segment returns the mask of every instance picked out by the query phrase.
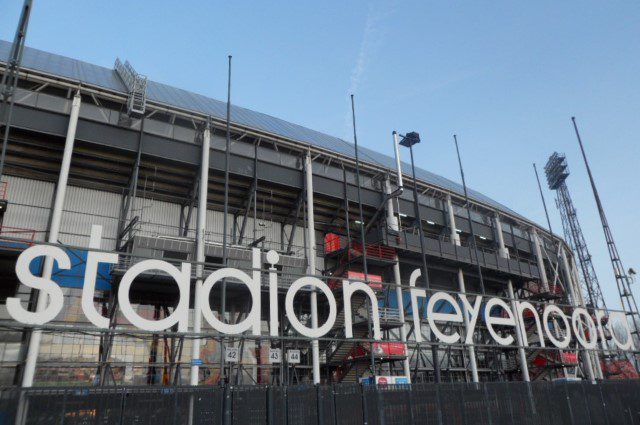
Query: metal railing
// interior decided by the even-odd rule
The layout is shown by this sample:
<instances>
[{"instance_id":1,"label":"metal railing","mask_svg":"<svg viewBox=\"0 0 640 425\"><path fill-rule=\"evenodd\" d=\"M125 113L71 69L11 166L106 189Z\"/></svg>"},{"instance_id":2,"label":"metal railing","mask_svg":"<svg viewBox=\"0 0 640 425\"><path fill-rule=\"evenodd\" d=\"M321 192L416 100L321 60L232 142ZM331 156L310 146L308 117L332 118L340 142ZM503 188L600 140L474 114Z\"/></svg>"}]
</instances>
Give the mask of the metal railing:
<instances>
[{"instance_id":1,"label":"metal railing","mask_svg":"<svg viewBox=\"0 0 640 425\"><path fill-rule=\"evenodd\" d=\"M143 221L137 221L128 233L128 241L136 236L144 236L154 238L169 239L183 241L190 243L194 243L196 238L197 230L191 227L186 231L178 226L169 225ZM266 239L255 246L264 250L274 250L280 253L285 253L288 243L277 241ZM222 246L223 237L223 233L214 231L206 230L204 238L207 245L213 245ZM229 238L229 247L244 249L250 249L252 241L248 238L244 238L246 243L239 245L234 242L232 232L227 235ZM285 254L300 257L305 256L305 250L303 246L292 244L290 248L290 252ZM258 236L267 236L259 232Z\"/></svg>"},{"instance_id":2,"label":"metal railing","mask_svg":"<svg viewBox=\"0 0 640 425\"><path fill-rule=\"evenodd\" d=\"M8 244L10 246L21 247L30 246L34 243L36 231L32 229L19 228L6 226L0 226L0 242L5 248Z\"/></svg>"},{"instance_id":3,"label":"metal railing","mask_svg":"<svg viewBox=\"0 0 640 425\"><path fill-rule=\"evenodd\" d=\"M460 245L453 243L450 237L441 235L425 234L426 250L427 254L445 258L453 259L475 265L478 261L482 267L484 267L511 273L534 278L539 278L539 274L537 263L523 258L502 258L497 250L490 249L485 247L470 247L468 241L461 241ZM419 235L402 230L399 237L388 235L388 246L415 251L419 251Z\"/></svg>"}]
</instances>

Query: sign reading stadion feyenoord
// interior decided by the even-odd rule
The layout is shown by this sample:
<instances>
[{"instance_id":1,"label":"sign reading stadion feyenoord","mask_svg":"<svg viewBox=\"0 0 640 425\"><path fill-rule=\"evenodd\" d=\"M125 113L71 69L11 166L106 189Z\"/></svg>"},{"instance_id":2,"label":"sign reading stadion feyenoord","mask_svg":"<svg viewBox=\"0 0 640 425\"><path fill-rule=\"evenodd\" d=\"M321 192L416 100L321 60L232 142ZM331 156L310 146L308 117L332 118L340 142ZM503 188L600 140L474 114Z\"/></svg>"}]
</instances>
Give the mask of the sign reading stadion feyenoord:
<instances>
[{"instance_id":1,"label":"sign reading stadion feyenoord","mask_svg":"<svg viewBox=\"0 0 640 425\"><path fill-rule=\"evenodd\" d=\"M458 332L444 333L443 328L448 323L463 324L464 309L468 315L468 329L465 343L472 343L472 335L478 320L482 315L489 333L498 344L505 346L513 344L515 340L512 334L505 335L497 332L494 326L509 327L521 326L525 347L529 344L522 320L515 320L528 312L535 320L540 345L545 346L545 336L557 348L568 348L573 336L586 349L596 349L598 336L604 341L603 317L608 316L607 326L612 336L613 343L621 350L635 350L630 328L623 312L594 311L595 320L585 308L573 308L570 314L553 304L546 305L541 317L532 304L525 301L514 301L508 305L502 298L477 296L472 300L464 294L457 294L457 299L448 292L436 292L428 298L427 309L428 325L439 341L450 344L459 343L462 337ZM127 270L119 284L118 299L121 312L133 326L148 331L162 331L178 325L178 332L188 332L188 322L191 263L182 262L179 268L165 261L151 259L138 262ZM196 300L196 314L201 314L213 328L223 334L236 335L250 330L257 337L261 332L261 251L254 247L252 254L252 273L248 274L238 269L224 268L214 271L205 278ZM330 288L317 277L305 276L294 281L288 289L285 300L286 315L293 328L307 338L321 338L333 328L337 314L336 300ZM43 325L54 319L63 308L63 294L61 288L50 279L33 275L29 267L34 258L50 256L61 270L71 268L70 257L62 248L48 245L35 245L21 252L16 264L16 275L23 285L46 292L49 303L34 313L23 309L19 298L7 297L6 304L9 315L19 322L31 325ZM152 270L167 273L178 286L180 295L176 308L170 316L160 320L149 320L138 315L132 306L129 297L130 288L135 278L141 274ZM235 279L248 287L252 298L252 308L245 320L236 324L222 323L213 313L209 304L209 295L214 285L223 279ZM88 251L82 296L82 309L88 320L99 328L109 328L109 320L97 311L93 302L98 265L102 263L117 264L119 255L115 253ZM314 287L326 296L329 306L329 314L325 324L314 329L306 326L296 317L293 303L296 293L304 287ZM345 336L352 339L351 296L356 291L363 291L372 300L373 310L374 339L381 340L379 313L375 293L366 283L343 280L342 287L345 313L344 318ZM268 271L270 311L270 336L278 336L277 265L280 256L274 251L269 251L266 257L271 266ZM421 273L420 268L411 273L409 289L412 311L419 311L419 298L427 298L427 290L414 286ZM614 322L620 324L626 335L621 342L613 331ZM91 234L97 234L97 242L92 238L91 247L99 246L101 226L94 226ZM550 321L559 324L565 330L562 338L549 325ZM484 302L484 311L502 310L502 314L495 316L481 313ZM416 329L420 329L419 315L412 315ZM416 342L422 342L421 332L415 332ZM448 306L447 313L440 312L444 303Z\"/></svg>"}]
</instances>

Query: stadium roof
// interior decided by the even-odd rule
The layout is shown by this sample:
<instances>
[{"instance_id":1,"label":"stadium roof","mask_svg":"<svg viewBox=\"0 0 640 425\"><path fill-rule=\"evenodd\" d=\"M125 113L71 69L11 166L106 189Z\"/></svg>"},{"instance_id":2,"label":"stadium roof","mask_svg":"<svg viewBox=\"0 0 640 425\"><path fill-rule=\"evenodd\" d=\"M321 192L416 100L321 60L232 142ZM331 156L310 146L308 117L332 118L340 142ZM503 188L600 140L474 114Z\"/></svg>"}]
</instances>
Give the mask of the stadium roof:
<instances>
[{"instance_id":1,"label":"stadium roof","mask_svg":"<svg viewBox=\"0 0 640 425\"><path fill-rule=\"evenodd\" d=\"M114 69L104 67L25 46L21 67L24 70L30 70L48 74L79 82L84 85L93 86L126 94L127 90ZM285 138L305 143L351 157L355 154L353 143L262 113L232 105L231 120L236 125L273 134ZM164 84L149 80L147 84L147 100L214 117L222 120L226 119L226 103L218 100ZM426 183L463 196L463 188L460 184L420 168L416 168L416 177ZM363 147L358 148L363 161L395 171L395 159L391 157ZM469 196L474 200L530 222L530 221L498 202L476 191L469 189ZM0 39L0 56L5 63L10 53L11 43ZM405 170L410 170L410 165L404 164Z\"/></svg>"}]
</instances>

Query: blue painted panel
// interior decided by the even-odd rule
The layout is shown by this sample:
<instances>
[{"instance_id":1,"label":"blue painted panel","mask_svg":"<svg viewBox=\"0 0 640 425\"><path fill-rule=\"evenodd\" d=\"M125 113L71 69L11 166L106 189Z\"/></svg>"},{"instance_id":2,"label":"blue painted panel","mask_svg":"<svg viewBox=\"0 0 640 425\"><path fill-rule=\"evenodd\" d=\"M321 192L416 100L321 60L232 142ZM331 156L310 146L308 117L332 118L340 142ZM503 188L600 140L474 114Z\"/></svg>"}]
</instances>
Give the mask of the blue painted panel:
<instances>
[{"instance_id":1,"label":"blue painted panel","mask_svg":"<svg viewBox=\"0 0 640 425\"><path fill-rule=\"evenodd\" d=\"M65 249L71 261L71 268L68 270L62 270L58 268L57 263L54 263L52 275L52 280L62 287L77 288L82 288L84 284L84 279L86 268L87 251L81 250ZM111 290L111 274L110 265L106 263L99 263L96 282L96 290ZM43 257L38 257L32 261L29 268L32 274L36 275L40 272L43 260Z\"/></svg>"}]
</instances>

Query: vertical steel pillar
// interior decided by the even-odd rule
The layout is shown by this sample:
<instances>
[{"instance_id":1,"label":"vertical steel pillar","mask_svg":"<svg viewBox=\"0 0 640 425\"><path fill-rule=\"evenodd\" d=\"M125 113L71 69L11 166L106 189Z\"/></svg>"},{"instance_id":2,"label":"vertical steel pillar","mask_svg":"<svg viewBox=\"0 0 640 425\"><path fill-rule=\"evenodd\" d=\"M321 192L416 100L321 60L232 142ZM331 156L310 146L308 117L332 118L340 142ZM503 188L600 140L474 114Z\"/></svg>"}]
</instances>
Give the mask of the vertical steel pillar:
<instances>
[{"instance_id":1,"label":"vertical steel pillar","mask_svg":"<svg viewBox=\"0 0 640 425\"><path fill-rule=\"evenodd\" d=\"M446 199L448 212L449 222L451 228L450 235L452 243L459 246L460 244L460 236L456 231L456 224L451 197L448 193ZM473 342L467 346L470 363L470 365L472 376L473 383L479 382L476 357ZM463 272L461 268L458 268L458 273L457 277L460 291L462 294L466 294L466 290ZM465 331L465 337L469 330L469 320L466 306L463 303L463 311Z\"/></svg>"},{"instance_id":2,"label":"vertical steel pillar","mask_svg":"<svg viewBox=\"0 0 640 425\"><path fill-rule=\"evenodd\" d=\"M518 352L523 381L529 382L530 378L526 354L523 344L524 344L524 338L522 334L521 318L516 307L516 298L514 293L512 280L508 279L508 292L510 300L511 308L514 313L516 324L515 328L516 332L516 338L518 345ZM498 243L499 253L502 258L509 258L509 253L504 243L504 239L502 233L501 223L498 215L496 212L495 220L498 231Z\"/></svg>"},{"instance_id":3,"label":"vertical steel pillar","mask_svg":"<svg viewBox=\"0 0 640 425\"><path fill-rule=\"evenodd\" d=\"M549 290L548 278L546 272L543 259L541 247L541 242L538 236L537 231L534 227L532 227L530 233L534 247L541 280L542 288L544 292L548 292Z\"/></svg>"},{"instance_id":4,"label":"vertical steel pillar","mask_svg":"<svg viewBox=\"0 0 640 425\"><path fill-rule=\"evenodd\" d=\"M575 281L569 265L565 250L560 247L560 252L562 264L567 281L566 287L571 297L571 302L574 307L582 307L586 309L586 306L580 290L578 282ZM593 382L597 378L601 378L594 368L593 362L595 361L599 366L599 358L597 352L585 350L583 353L583 360L588 377ZM584 338L584 329L579 329L582 333ZM595 337L598 337L597 331Z\"/></svg>"},{"instance_id":5,"label":"vertical steel pillar","mask_svg":"<svg viewBox=\"0 0 640 425\"><path fill-rule=\"evenodd\" d=\"M570 264L570 268L573 278L573 279L577 286L576 291L580 293L580 299L582 300L582 304L585 304L583 291L580 291L580 286L578 282L580 282L579 272L576 263L574 256ZM607 357L609 352L609 348L606 340L601 340L600 343L601 348L603 357L603 362ZM605 379L603 372L600 365L600 360L597 356L596 368L596 373L599 379Z\"/></svg>"},{"instance_id":6,"label":"vertical steel pillar","mask_svg":"<svg viewBox=\"0 0 640 425\"><path fill-rule=\"evenodd\" d=\"M510 257L509 252L505 244L500 216L497 212L494 217L496 232L497 234L498 250L500 257L508 259Z\"/></svg>"},{"instance_id":7,"label":"vertical steel pillar","mask_svg":"<svg viewBox=\"0 0 640 425\"><path fill-rule=\"evenodd\" d=\"M452 243L456 245L460 246L461 242L460 241L460 236L456 230L455 217L451 197L448 193L446 199L447 205L449 222L450 226L450 238Z\"/></svg>"},{"instance_id":8,"label":"vertical steel pillar","mask_svg":"<svg viewBox=\"0 0 640 425\"><path fill-rule=\"evenodd\" d=\"M48 240L49 243L57 243L58 239L65 196L72 156L79 113L82 99L78 90L73 99L60 172L55 194L50 230ZM41 340L42 332L36 329L31 333L22 382L22 387L32 387L38 354ZM45 279L51 279L52 272L54 263L52 257L45 257L42 276ZM39 291L36 307L36 311L41 311L46 308L47 302L47 294L43 291Z\"/></svg>"},{"instance_id":9,"label":"vertical steel pillar","mask_svg":"<svg viewBox=\"0 0 640 425\"><path fill-rule=\"evenodd\" d=\"M393 270L395 286L396 299L400 318L402 322L402 326L400 329L400 337L402 342L405 343L405 348L406 350L407 332L405 322L405 316L403 299L403 293L401 285L401 277L398 254L395 254L395 262L393 265ZM399 226L397 218L394 214L393 200L390 196L387 200L387 220L390 228L395 231L399 231ZM411 384L411 372L409 359L407 355L403 361L403 373ZM391 194L391 186L388 176L385 180L385 191L387 195Z\"/></svg>"},{"instance_id":10,"label":"vertical steel pillar","mask_svg":"<svg viewBox=\"0 0 640 425\"><path fill-rule=\"evenodd\" d=\"M307 209L307 221L308 225L307 230L308 245L307 248L308 266L307 273L314 276L316 272L316 248L314 210L313 175L311 156L310 151L307 151L305 158L306 197ZM313 339L311 343L312 355L312 372L314 384L320 384L320 365L319 344L317 339ZM318 327L317 294L315 287L311 294L311 324L314 329Z\"/></svg>"},{"instance_id":11,"label":"vertical steel pillar","mask_svg":"<svg viewBox=\"0 0 640 425\"><path fill-rule=\"evenodd\" d=\"M210 140L210 121L208 120L203 133L203 137L201 157L200 176L197 217L196 242L196 259L197 263L194 302L194 313L193 332L197 334L201 332L202 320L202 315L198 307L200 301L204 275L205 249L205 238L209 172ZM190 376L190 385L197 385L199 380L199 367L201 340L197 338L192 341L192 358Z\"/></svg>"},{"instance_id":12,"label":"vertical steel pillar","mask_svg":"<svg viewBox=\"0 0 640 425\"><path fill-rule=\"evenodd\" d=\"M479 382L479 378L478 374L476 357L475 352L473 341L466 347L468 351L473 382L475 383ZM458 268L458 277L459 289L461 293L466 295L466 290L463 272L461 268ZM469 331L469 319L467 309L465 304L463 302L463 314L465 330L465 338Z\"/></svg>"},{"instance_id":13,"label":"vertical steel pillar","mask_svg":"<svg viewBox=\"0 0 640 425\"><path fill-rule=\"evenodd\" d=\"M516 300L511 279L508 279L508 292L511 304L511 308L514 313L516 324L515 328L516 330L516 338L518 346L518 352L522 374L522 379L526 382L530 382L530 377L528 367L527 359L524 347L524 339L522 333L522 328L520 314L518 314L518 310L516 307Z\"/></svg>"}]
</instances>

